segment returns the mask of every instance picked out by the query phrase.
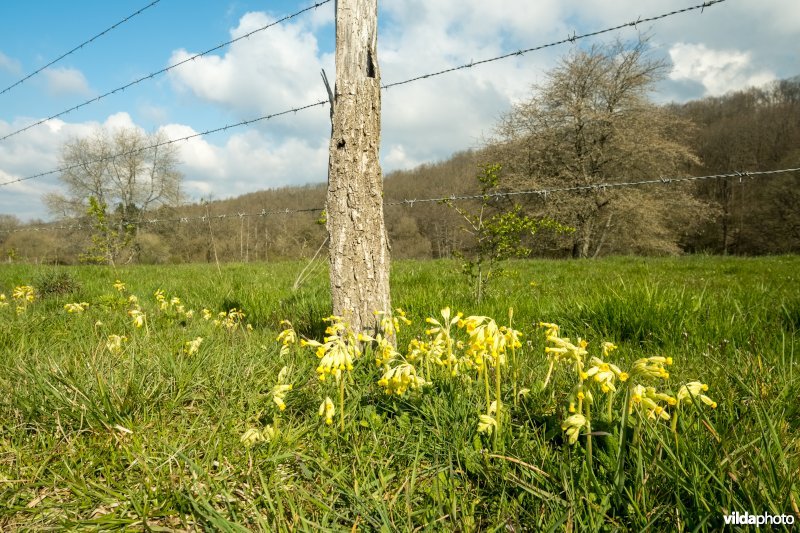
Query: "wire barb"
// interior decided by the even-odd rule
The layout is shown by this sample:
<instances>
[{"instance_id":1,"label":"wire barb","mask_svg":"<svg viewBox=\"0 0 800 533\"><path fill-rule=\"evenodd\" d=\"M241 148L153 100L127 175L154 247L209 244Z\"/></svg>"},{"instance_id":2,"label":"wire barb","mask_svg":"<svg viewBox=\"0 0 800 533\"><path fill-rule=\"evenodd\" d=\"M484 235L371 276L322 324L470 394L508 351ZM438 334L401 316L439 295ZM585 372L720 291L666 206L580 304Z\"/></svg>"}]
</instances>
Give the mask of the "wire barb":
<instances>
[{"instance_id":1,"label":"wire barb","mask_svg":"<svg viewBox=\"0 0 800 533\"><path fill-rule=\"evenodd\" d=\"M502 55L438 71L421 75L398 82L383 85L381 89L386 90L392 87L406 84L483 64L501 60L539 50L598 35L625 28L631 23L625 23L616 26L580 35L574 35L566 39L526 49L522 49ZM187 141L193 138L210 134L271 119L280 116L300 111L329 103L327 98L316 102L277 113L263 116L205 131L179 139L168 140L162 143L141 148L137 150L112 155L92 162L99 162L181 141ZM664 18L720 3L727 0L710 0L705 3L687 7L682 9L647 18L637 18L637 23L657 21ZM75 168L79 165L73 165L28 176L0 183L0 187L58 173ZM159 74L195 58L215 50L242 38L242 37L233 40L215 47L175 65L169 67L151 75ZM315 7L311 6L255 31L260 31L280 22L296 16ZM50 119L46 119L0 138L1 141L44 122ZM323 0L316 5L322 5L332 0ZM102 98L107 95L102 95L94 100Z\"/></svg>"},{"instance_id":2,"label":"wire barb","mask_svg":"<svg viewBox=\"0 0 800 533\"><path fill-rule=\"evenodd\" d=\"M483 64L505 59L512 56L517 56L568 43L573 43L579 40L615 31L647 22L651 22L672 16L707 7L726 1L727 0L710 0L706 2L654 16L643 18L639 17L634 21L628 22L604 29L582 34L574 33L564 39L536 46L481 60L475 61L435 72L422 75L402 81L382 85L383 89L398 86L460 70Z\"/></svg>"},{"instance_id":3,"label":"wire barb","mask_svg":"<svg viewBox=\"0 0 800 533\"><path fill-rule=\"evenodd\" d=\"M43 71L54 64L91 43L95 40L115 29L119 26L160 2L160 0L155 0L118 22L87 40L38 69L9 86L0 91L0 95L5 93Z\"/></svg>"},{"instance_id":4,"label":"wire barb","mask_svg":"<svg viewBox=\"0 0 800 533\"><path fill-rule=\"evenodd\" d=\"M580 192L590 190L606 191L613 188L622 188L649 185L664 185L673 183L717 179L734 178L744 176L751 178L796 172L800 172L800 167L761 171L734 171L727 173L699 176L690 176L666 178L662 177L647 180L593 184L579 186L515 191L505 191L493 193L468 195L452 195L435 198L397 200L384 202L383 206L403 206L412 207L416 203L429 203L449 205L456 201L484 200L527 195L534 195L546 202L548 194L559 193ZM230 214L204 215L193 217L184 216L175 218L149 219L142 223L163 224L172 223L187 224L194 221L201 223L210 222L211 219L262 217L273 215L292 215L302 213L317 213L325 211L324 207L268 210L262 208L260 212L250 213L238 212ZM0 230L0 235L27 231L48 231L82 229L82 224L77 222L66 226L62 220L58 225L54 223Z\"/></svg>"},{"instance_id":5,"label":"wire barb","mask_svg":"<svg viewBox=\"0 0 800 533\"><path fill-rule=\"evenodd\" d=\"M211 53L248 37L258 32L263 31L300 15L332 0L324 0L318 4L312 5L290 15L286 16L271 23L256 29L243 36L238 37L217 45L203 52L194 55L177 63L168 66L162 69L141 77L123 86L116 88L87 101L28 125L22 128L0 137L0 142L42 124L50 120L57 118L114 94L118 92L161 74L165 73L186 63Z\"/></svg>"}]
</instances>

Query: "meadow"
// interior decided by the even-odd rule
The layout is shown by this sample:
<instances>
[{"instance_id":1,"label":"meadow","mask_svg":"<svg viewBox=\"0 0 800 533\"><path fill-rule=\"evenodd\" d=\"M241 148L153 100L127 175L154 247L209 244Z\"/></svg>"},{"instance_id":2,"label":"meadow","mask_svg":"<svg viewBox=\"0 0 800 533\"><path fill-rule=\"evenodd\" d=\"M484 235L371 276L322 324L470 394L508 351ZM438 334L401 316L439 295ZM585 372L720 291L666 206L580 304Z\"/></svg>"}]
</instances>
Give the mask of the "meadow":
<instances>
[{"instance_id":1,"label":"meadow","mask_svg":"<svg viewBox=\"0 0 800 533\"><path fill-rule=\"evenodd\" d=\"M365 340L348 368L319 371L326 348L299 342L347 338L347 331L331 329L327 272L322 264L294 291L292 286L304 263L106 267L0 266L0 403L0 530L72 530L229 531L474 531L716 531L724 528L724 515L735 512L800 517L800 357L795 351L800 323L800 257L739 258L698 256L679 258L613 258L591 261L514 261L477 304L457 261L397 262L392 270L392 299L411 322L397 321L397 355ZM491 331L497 349L482 350L478 333ZM450 337L445 355L432 349L437 338Z\"/></svg>"}]
</instances>

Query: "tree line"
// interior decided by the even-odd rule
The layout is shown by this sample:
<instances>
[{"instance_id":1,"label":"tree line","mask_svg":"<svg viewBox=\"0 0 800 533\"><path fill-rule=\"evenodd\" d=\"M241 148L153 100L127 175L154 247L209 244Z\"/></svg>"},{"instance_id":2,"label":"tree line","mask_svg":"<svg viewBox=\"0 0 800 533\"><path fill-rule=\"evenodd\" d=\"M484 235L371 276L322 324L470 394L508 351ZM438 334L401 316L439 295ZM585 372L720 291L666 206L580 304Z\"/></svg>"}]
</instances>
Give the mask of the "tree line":
<instances>
[{"instance_id":1,"label":"tree line","mask_svg":"<svg viewBox=\"0 0 800 533\"><path fill-rule=\"evenodd\" d=\"M465 221L491 220L494 215L515 212L571 231L541 231L520 237L533 256L586 258L614 254L668 255L695 253L752 255L800 252L800 172L755 179L746 177L624 188L590 188L547 195L481 196L493 193L585 186L652 179L664 176L700 175L800 167L800 76L716 97L708 97L681 104L656 105L652 100L652 91L669 66L648 56L647 43L614 43L571 51L531 92L529 98L514 105L499 121L484 145L455 154L446 160L388 174L384 179L385 202L476 194L472 201L389 205L384 210L392 257L423 259L474 255L480 248L479 238ZM180 263L184 262L263 261L311 257L325 242L324 213L290 211L325 205L326 184L265 190L230 199L186 203L180 195L180 178L174 145L142 149L163 139L134 131L120 131L67 142L62 151L64 194L44 198L54 217L83 220L81 229L50 231L7 231L25 228L14 216L0 215L0 248L8 259L65 263L100 262ZM496 176L490 190L479 179L489 167ZM291 212L255 216L235 216L286 210ZM148 224L149 219L169 219L175 222ZM124 157L107 157L124 151Z\"/></svg>"}]
</instances>

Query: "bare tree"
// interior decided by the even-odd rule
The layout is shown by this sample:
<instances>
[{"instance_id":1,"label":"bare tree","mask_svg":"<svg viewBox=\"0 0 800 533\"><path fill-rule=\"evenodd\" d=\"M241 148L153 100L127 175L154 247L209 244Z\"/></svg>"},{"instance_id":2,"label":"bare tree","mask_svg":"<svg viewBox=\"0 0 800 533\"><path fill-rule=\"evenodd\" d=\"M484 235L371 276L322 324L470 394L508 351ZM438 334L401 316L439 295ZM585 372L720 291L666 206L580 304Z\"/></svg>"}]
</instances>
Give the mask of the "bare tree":
<instances>
[{"instance_id":1,"label":"bare tree","mask_svg":"<svg viewBox=\"0 0 800 533\"><path fill-rule=\"evenodd\" d=\"M390 310L389 277L390 256L383 211L383 185L378 155L380 140L380 76L377 57L377 0L338 0L336 8L336 80L334 93L329 163L329 182L327 198L327 227L329 234L330 276L334 314L346 317L355 331L370 330L375 326L375 311Z\"/></svg>"},{"instance_id":2,"label":"bare tree","mask_svg":"<svg viewBox=\"0 0 800 533\"><path fill-rule=\"evenodd\" d=\"M180 184L182 176L178 169L177 148L173 145L154 146L166 140L163 132L146 134L137 129L125 128L112 131L98 129L89 137L71 139L62 147L60 164L65 170L61 172L60 179L66 189L65 194L47 194L43 200L51 213L60 218L85 215L89 198L93 197L120 216L121 222L137 224L147 210L164 205L177 205L180 201Z\"/></svg>"},{"instance_id":3,"label":"bare tree","mask_svg":"<svg viewBox=\"0 0 800 533\"><path fill-rule=\"evenodd\" d=\"M641 41L631 47L618 42L608 46L595 46L588 50L575 50L557 66L529 100L515 106L502 120L497 129L498 137L488 151L491 157L504 165L508 182L514 187L539 188L584 186L679 174L698 161L686 142L691 123L648 101L648 93L664 71L665 64L646 57L646 42ZM585 190L578 193L554 195L546 200L542 213L574 228L571 251L573 257L594 257L627 235L636 235L636 247L641 251L676 252L681 227L672 225L673 211L680 213L687 223L698 218L703 206L693 198L688 190L675 187L651 200L647 195L626 190ZM637 224L638 214L647 219L647 225L658 230L642 236ZM653 201L675 209L653 209Z\"/></svg>"}]
</instances>

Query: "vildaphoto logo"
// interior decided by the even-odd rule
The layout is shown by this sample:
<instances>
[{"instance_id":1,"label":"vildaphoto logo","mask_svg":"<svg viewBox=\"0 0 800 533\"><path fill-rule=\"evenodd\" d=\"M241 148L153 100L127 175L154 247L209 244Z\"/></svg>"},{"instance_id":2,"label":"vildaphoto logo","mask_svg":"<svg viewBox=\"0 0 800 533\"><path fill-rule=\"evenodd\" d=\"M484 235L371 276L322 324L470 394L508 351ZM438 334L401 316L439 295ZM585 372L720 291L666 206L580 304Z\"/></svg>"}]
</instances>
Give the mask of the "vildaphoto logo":
<instances>
[{"instance_id":1,"label":"vildaphoto logo","mask_svg":"<svg viewBox=\"0 0 800 533\"><path fill-rule=\"evenodd\" d=\"M747 512L741 513L735 511L724 516L724 523L727 525L754 525L758 527L762 525L793 525L795 522L795 515L772 515L767 513L757 514L751 514Z\"/></svg>"}]
</instances>

